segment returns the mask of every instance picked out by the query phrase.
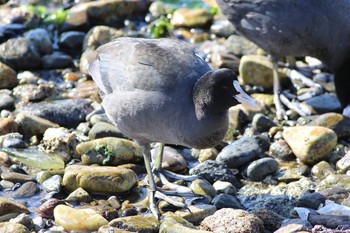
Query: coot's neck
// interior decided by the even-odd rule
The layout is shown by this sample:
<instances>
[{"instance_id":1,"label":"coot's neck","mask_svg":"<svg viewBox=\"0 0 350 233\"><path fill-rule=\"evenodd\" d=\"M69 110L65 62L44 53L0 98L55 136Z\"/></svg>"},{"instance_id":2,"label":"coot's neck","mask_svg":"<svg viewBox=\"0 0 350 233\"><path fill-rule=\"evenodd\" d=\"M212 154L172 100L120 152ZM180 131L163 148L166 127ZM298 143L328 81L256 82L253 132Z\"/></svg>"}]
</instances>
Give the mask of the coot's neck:
<instances>
[{"instance_id":1,"label":"coot's neck","mask_svg":"<svg viewBox=\"0 0 350 233\"><path fill-rule=\"evenodd\" d=\"M238 101L234 98L235 90L233 86L234 75L232 71L228 69L221 69L219 70L213 70L208 72L199 79L195 85L193 89L193 100L195 108L196 117L200 120L209 117L215 117L227 114L227 110L232 106L238 104Z\"/></svg>"}]
</instances>

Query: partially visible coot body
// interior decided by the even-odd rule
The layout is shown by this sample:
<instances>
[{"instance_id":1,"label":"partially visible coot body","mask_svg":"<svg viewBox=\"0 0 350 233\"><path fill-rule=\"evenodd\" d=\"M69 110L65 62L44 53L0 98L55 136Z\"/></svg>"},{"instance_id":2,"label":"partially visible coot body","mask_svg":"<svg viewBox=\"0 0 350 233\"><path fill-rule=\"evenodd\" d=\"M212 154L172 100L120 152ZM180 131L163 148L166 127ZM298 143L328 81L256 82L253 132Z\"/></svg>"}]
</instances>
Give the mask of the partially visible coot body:
<instances>
[{"instance_id":1,"label":"partially visible coot body","mask_svg":"<svg viewBox=\"0 0 350 233\"><path fill-rule=\"evenodd\" d=\"M241 89L233 72L227 69L212 70L205 61L198 57L186 43L178 40L168 39L150 40L152 39L120 38L98 48L95 57L89 65L89 71L101 92L103 106L109 119L126 135L135 140L142 147L151 190L150 205L153 214L158 216L154 200L154 195L156 187L150 166L150 142L157 142L180 145L197 148L205 148L214 146L222 140L227 130L228 124L227 108L243 102L254 106L255 102L246 94Z\"/></svg>"},{"instance_id":2,"label":"partially visible coot body","mask_svg":"<svg viewBox=\"0 0 350 233\"><path fill-rule=\"evenodd\" d=\"M344 109L343 115L350 116L350 39L350 0L242 0L216 0L222 11L234 25L241 34L262 48L275 57L282 56L303 56L307 55L315 57L324 62L335 73L335 83L337 95Z\"/></svg>"}]
</instances>

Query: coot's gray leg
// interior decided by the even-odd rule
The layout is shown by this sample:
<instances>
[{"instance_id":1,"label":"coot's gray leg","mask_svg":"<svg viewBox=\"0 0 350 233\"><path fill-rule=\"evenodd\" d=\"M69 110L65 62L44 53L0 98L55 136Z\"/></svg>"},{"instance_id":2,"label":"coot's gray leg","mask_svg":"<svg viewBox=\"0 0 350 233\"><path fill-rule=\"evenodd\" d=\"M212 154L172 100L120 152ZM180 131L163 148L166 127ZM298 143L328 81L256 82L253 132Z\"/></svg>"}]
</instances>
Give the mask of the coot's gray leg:
<instances>
[{"instance_id":1,"label":"coot's gray leg","mask_svg":"<svg viewBox=\"0 0 350 233\"><path fill-rule=\"evenodd\" d=\"M284 108L280 100L279 96L281 92L281 88L280 81L278 73L278 66L277 61L274 57L272 60L273 66L273 86L274 98L274 102L276 109L276 116L278 120L281 120L286 119L286 113Z\"/></svg>"},{"instance_id":2,"label":"coot's gray leg","mask_svg":"<svg viewBox=\"0 0 350 233\"><path fill-rule=\"evenodd\" d=\"M149 199L150 203L150 209L155 218L159 219L160 215L159 214L158 209L155 202L155 193L157 189L157 188L152 172L150 160L151 157L150 148L149 144L141 144L139 143L141 146L143 154L145 165L148 177L149 186L150 190L150 195Z\"/></svg>"},{"instance_id":3,"label":"coot's gray leg","mask_svg":"<svg viewBox=\"0 0 350 233\"><path fill-rule=\"evenodd\" d=\"M162 164L163 156L164 149L165 145L164 143L158 143L158 152L156 156L157 156L154 163L153 168L152 167L153 172L160 172Z\"/></svg>"}]
</instances>

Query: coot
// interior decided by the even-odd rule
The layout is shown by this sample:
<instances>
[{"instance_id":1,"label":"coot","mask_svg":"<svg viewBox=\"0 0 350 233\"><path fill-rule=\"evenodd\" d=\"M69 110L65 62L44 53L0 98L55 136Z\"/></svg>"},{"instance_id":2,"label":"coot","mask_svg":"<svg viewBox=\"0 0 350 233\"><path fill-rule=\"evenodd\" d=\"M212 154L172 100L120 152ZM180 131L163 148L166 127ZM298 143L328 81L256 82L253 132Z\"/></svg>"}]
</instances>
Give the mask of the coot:
<instances>
[{"instance_id":1,"label":"coot","mask_svg":"<svg viewBox=\"0 0 350 233\"><path fill-rule=\"evenodd\" d=\"M303 56L307 55L315 57L319 59L327 65L335 73L335 83L337 95L344 109L343 115L350 116L350 39L350 0L249 0L216 0L222 11L241 34L262 48L275 57L284 56Z\"/></svg>"},{"instance_id":2,"label":"coot","mask_svg":"<svg viewBox=\"0 0 350 233\"><path fill-rule=\"evenodd\" d=\"M102 104L108 117L124 134L133 139L142 147L151 192L150 207L154 215L158 216L154 200L154 195L156 188L152 173L150 162L150 143L157 142L187 146L193 148L205 148L215 146L223 139L228 127L228 121L227 110L232 106L242 103L255 107L255 102L240 87L233 72L228 69L213 70L207 63L195 54L187 43L173 39L162 39L156 40L150 39L120 38L101 46L97 50L95 56L89 65L88 71L98 86L103 100Z\"/></svg>"}]
</instances>

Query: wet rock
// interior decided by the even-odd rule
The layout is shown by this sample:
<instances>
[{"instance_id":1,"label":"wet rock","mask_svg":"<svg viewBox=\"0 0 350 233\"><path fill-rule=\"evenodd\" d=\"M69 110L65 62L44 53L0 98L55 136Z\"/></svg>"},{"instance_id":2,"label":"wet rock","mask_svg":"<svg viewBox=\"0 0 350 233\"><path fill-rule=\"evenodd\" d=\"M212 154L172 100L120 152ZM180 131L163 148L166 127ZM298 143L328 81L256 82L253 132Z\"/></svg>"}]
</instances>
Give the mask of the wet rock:
<instances>
[{"instance_id":1,"label":"wet rock","mask_svg":"<svg viewBox=\"0 0 350 233\"><path fill-rule=\"evenodd\" d=\"M75 127L81 122L85 121L87 114L91 112L93 109L91 105L86 99L69 99L50 101L45 101L38 103L34 103L30 105L20 107L19 110L30 114L38 116L51 121L60 125L68 128Z\"/></svg>"},{"instance_id":2,"label":"wet rock","mask_svg":"<svg viewBox=\"0 0 350 233\"><path fill-rule=\"evenodd\" d=\"M0 89L11 89L16 86L18 85L17 73L9 66L1 62L0 63Z\"/></svg>"},{"instance_id":3,"label":"wet rock","mask_svg":"<svg viewBox=\"0 0 350 233\"><path fill-rule=\"evenodd\" d=\"M306 104L310 106L313 110L319 114L323 113L332 112L339 112L341 109L341 105L338 99L335 94L331 94L327 93L325 94L319 95L311 98L305 101Z\"/></svg>"},{"instance_id":4,"label":"wet rock","mask_svg":"<svg viewBox=\"0 0 350 233\"><path fill-rule=\"evenodd\" d=\"M189 9L181 8L183 9L178 9L174 12L172 17L170 21L170 23L176 27L201 28L206 27L211 24L213 20L213 16L210 12L210 11L203 9Z\"/></svg>"},{"instance_id":5,"label":"wet rock","mask_svg":"<svg viewBox=\"0 0 350 233\"><path fill-rule=\"evenodd\" d=\"M59 69L71 67L73 66L73 60L71 56L60 52L55 52L53 53L48 55L44 55L41 59L41 62L44 69Z\"/></svg>"},{"instance_id":6,"label":"wet rock","mask_svg":"<svg viewBox=\"0 0 350 233\"><path fill-rule=\"evenodd\" d=\"M215 212L215 214L206 218L202 221L200 225L201 229L208 230L215 233L224 232L228 232L247 233L251 232L262 233L264 232L264 227L263 223L259 218L248 212L243 210L235 209L225 208Z\"/></svg>"},{"instance_id":7,"label":"wet rock","mask_svg":"<svg viewBox=\"0 0 350 233\"><path fill-rule=\"evenodd\" d=\"M2 197L0 197L0 216L2 216L13 213L17 215L21 213L27 213L29 212L27 208L23 205L15 202L8 198Z\"/></svg>"},{"instance_id":8,"label":"wet rock","mask_svg":"<svg viewBox=\"0 0 350 233\"><path fill-rule=\"evenodd\" d=\"M350 151L348 151L341 159L337 161L336 166L337 170L339 170L343 173L344 173L349 170L350 166Z\"/></svg>"},{"instance_id":9,"label":"wet rock","mask_svg":"<svg viewBox=\"0 0 350 233\"><path fill-rule=\"evenodd\" d=\"M93 126L89 132L89 138L92 139L96 139L100 138L109 137L126 138L124 136L117 127L112 124L104 122L97 122L97 123L93 125Z\"/></svg>"},{"instance_id":10,"label":"wet rock","mask_svg":"<svg viewBox=\"0 0 350 233\"><path fill-rule=\"evenodd\" d=\"M197 204L199 205L194 205L188 206L188 210L179 210L174 213L178 215L191 223L197 223L201 221L207 217L215 213L216 209L216 207L212 205L204 204Z\"/></svg>"},{"instance_id":11,"label":"wet rock","mask_svg":"<svg viewBox=\"0 0 350 233\"><path fill-rule=\"evenodd\" d=\"M123 36L123 32L112 27L102 25L101 25L91 28L85 37L83 47L84 52L86 49L95 50L100 46L119 37Z\"/></svg>"},{"instance_id":12,"label":"wet rock","mask_svg":"<svg viewBox=\"0 0 350 233\"><path fill-rule=\"evenodd\" d=\"M255 216L262 220L264 225L265 230L269 231L270 232L275 232L281 226L282 222L284 219L283 217L273 211L265 209L254 209L252 212Z\"/></svg>"},{"instance_id":13,"label":"wet rock","mask_svg":"<svg viewBox=\"0 0 350 233\"><path fill-rule=\"evenodd\" d=\"M0 135L5 135L13 132L17 132L18 130L18 126L14 120L10 118L1 118L0 121Z\"/></svg>"},{"instance_id":14,"label":"wet rock","mask_svg":"<svg viewBox=\"0 0 350 233\"><path fill-rule=\"evenodd\" d=\"M240 35L231 35L224 43L225 51L232 53L237 56L240 57L244 56L242 55L247 55L256 54L258 49L257 45L256 45L244 37Z\"/></svg>"},{"instance_id":15,"label":"wet rock","mask_svg":"<svg viewBox=\"0 0 350 233\"><path fill-rule=\"evenodd\" d=\"M227 181L231 183L236 186L239 186L239 182L230 169L224 164L212 160L208 160L191 169L189 172L192 175L198 175L211 183L213 183L218 180L225 181Z\"/></svg>"},{"instance_id":16,"label":"wet rock","mask_svg":"<svg viewBox=\"0 0 350 233\"><path fill-rule=\"evenodd\" d=\"M307 125L312 126L321 126L326 127L332 129L336 133L339 138L347 137L350 136L350 119L346 117L341 114L335 113L326 113L319 116L315 119L308 123Z\"/></svg>"},{"instance_id":17,"label":"wet rock","mask_svg":"<svg viewBox=\"0 0 350 233\"><path fill-rule=\"evenodd\" d=\"M12 68L16 70L30 69L34 69L40 67L41 63L39 53L34 45L30 42L29 42L24 38L17 38L13 39L10 39L0 45L0 61L8 65Z\"/></svg>"},{"instance_id":18,"label":"wet rock","mask_svg":"<svg viewBox=\"0 0 350 233\"><path fill-rule=\"evenodd\" d=\"M213 186L217 192L218 193L224 193L232 195L236 194L237 188L234 186L229 182L217 180L213 184Z\"/></svg>"},{"instance_id":19,"label":"wet rock","mask_svg":"<svg viewBox=\"0 0 350 233\"><path fill-rule=\"evenodd\" d=\"M30 232L27 227L26 227L23 225L18 223L6 222L1 222L0 225L0 232L4 232L5 233L9 232L24 233L30 233Z\"/></svg>"},{"instance_id":20,"label":"wet rock","mask_svg":"<svg viewBox=\"0 0 350 233\"><path fill-rule=\"evenodd\" d=\"M313 126L296 126L287 128L283 132L283 136L286 141L291 148L296 157L298 157L303 163L311 165L315 164L320 161L326 158L329 154L335 147L337 143L337 137L333 130L323 127Z\"/></svg>"},{"instance_id":21,"label":"wet rock","mask_svg":"<svg viewBox=\"0 0 350 233\"><path fill-rule=\"evenodd\" d=\"M21 224L27 228L27 229L32 231L33 229L34 231L34 224L32 219L26 214L23 213L21 214L15 218L11 219L10 222L13 223Z\"/></svg>"},{"instance_id":22,"label":"wet rock","mask_svg":"<svg viewBox=\"0 0 350 233\"><path fill-rule=\"evenodd\" d=\"M45 218L53 218L54 214L54 208L58 205L64 204L65 203L64 201L53 198L50 198L50 199L46 201L42 204L41 204L36 212L38 214L42 217Z\"/></svg>"},{"instance_id":23,"label":"wet rock","mask_svg":"<svg viewBox=\"0 0 350 233\"><path fill-rule=\"evenodd\" d=\"M279 140L272 143L271 144L269 150L269 154L274 157L286 161L290 161L295 159L293 152L286 142L285 140Z\"/></svg>"},{"instance_id":24,"label":"wet rock","mask_svg":"<svg viewBox=\"0 0 350 233\"><path fill-rule=\"evenodd\" d=\"M130 217L117 218L112 220L108 225L114 227L128 231L135 232L155 233L159 232L159 221L152 216L128 216Z\"/></svg>"},{"instance_id":25,"label":"wet rock","mask_svg":"<svg viewBox=\"0 0 350 233\"><path fill-rule=\"evenodd\" d=\"M15 172L3 172L5 173L1 173L1 178L4 180L10 181L14 183L22 183L20 184L30 181L35 181L35 180L32 176Z\"/></svg>"},{"instance_id":26,"label":"wet rock","mask_svg":"<svg viewBox=\"0 0 350 233\"><path fill-rule=\"evenodd\" d=\"M25 38L35 46L40 53L41 54L43 55L52 53L53 49L53 45L50 39L50 36L47 30L40 28L36 28L38 29L33 29L28 31L25 36Z\"/></svg>"},{"instance_id":27,"label":"wet rock","mask_svg":"<svg viewBox=\"0 0 350 233\"><path fill-rule=\"evenodd\" d=\"M228 37L235 33L235 29L233 25L232 25L230 21L226 20L215 20L211 26L210 28L210 32L220 37Z\"/></svg>"},{"instance_id":28,"label":"wet rock","mask_svg":"<svg viewBox=\"0 0 350 233\"><path fill-rule=\"evenodd\" d=\"M13 90L13 95L23 100L24 101L37 101L42 100L53 95L58 92L57 91L56 89L53 85L47 84L36 85L32 84L25 84L17 86Z\"/></svg>"},{"instance_id":29,"label":"wet rock","mask_svg":"<svg viewBox=\"0 0 350 233\"><path fill-rule=\"evenodd\" d=\"M56 223L61 226L67 231L96 231L100 227L107 224L109 222L95 211L91 209L79 209L79 210L63 205L57 205L54 210L54 218Z\"/></svg>"},{"instance_id":30,"label":"wet rock","mask_svg":"<svg viewBox=\"0 0 350 233\"><path fill-rule=\"evenodd\" d=\"M79 202L83 202L88 203L92 201L92 199L88 192L87 192L83 189L79 187L79 188L70 193L66 199L69 200L73 199L79 201Z\"/></svg>"},{"instance_id":31,"label":"wet rock","mask_svg":"<svg viewBox=\"0 0 350 233\"><path fill-rule=\"evenodd\" d=\"M0 93L0 110L7 109L12 109L14 107L15 99L10 95L6 93Z\"/></svg>"},{"instance_id":32,"label":"wet rock","mask_svg":"<svg viewBox=\"0 0 350 233\"><path fill-rule=\"evenodd\" d=\"M213 205L215 205L217 209L227 208L240 209L244 209L244 208L240 203L238 199L231 195L224 193L217 195L213 200Z\"/></svg>"},{"instance_id":33,"label":"wet rock","mask_svg":"<svg viewBox=\"0 0 350 233\"><path fill-rule=\"evenodd\" d=\"M247 178L253 181L259 181L263 180L266 176L274 173L279 170L279 165L277 161L275 159L271 158L262 158L255 161L254 161L247 167L246 172Z\"/></svg>"},{"instance_id":34,"label":"wet rock","mask_svg":"<svg viewBox=\"0 0 350 233\"><path fill-rule=\"evenodd\" d=\"M81 159L84 164L92 164L119 165L127 163L139 163L143 161L143 158L141 149L135 142L125 139L116 138L110 137L105 138L97 139L91 141L80 143L76 148L77 153L81 156Z\"/></svg>"},{"instance_id":35,"label":"wet rock","mask_svg":"<svg viewBox=\"0 0 350 233\"><path fill-rule=\"evenodd\" d=\"M52 122L43 118L33 115L28 114L23 112L20 112L16 117L15 121L16 121L18 125L19 131L21 133L26 137L28 138L34 135L39 136L39 137L43 135L48 128L57 128L60 126L59 125Z\"/></svg>"},{"instance_id":36,"label":"wet rock","mask_svg":"<svg viewBox=\"0 0 350 233\"><path fill-rule=\"evenodd\" d=\"M297 202L297 206L302 207L304 207L313 209L317 209L321 206L319 205L324 205L326 198L325 196L317 192L313 192L315 193L310 193L302 195L298 200Z\"/></svg>"},{"instance_id":37,"label":"wet rock","mask_svg":"<svg viewBox=\"0 0 350 233\"><path fill-rule=\"evenodd\" d=\"M61 34L58 40L58 43L61 49L68 53L73 55L80 54L82 51L83 42L86 34L84 32L74 31L69 31Z\"/></svg>"},{"instance_id":38,"label":"wet rock","mask_svg":"<svg viewBox=\"0 0 350 233\"><path fill-rule=\"evenodd\" d=\"M66 167L65 172L63 179L62 184L67 190L72 191L80 187L84 189L89 192L108 193L112 193L112 194L125 192L130 190L134 186L136 185L138 180L136 174L132 170L119 167L106 167L91 166L75 165L71 165Z\"/></svg>"},{"instance_id":39,"label":"wet rock","mask_svg":"<svg viewBox=\"0 0 350 233\"><path fill-rule=\"evenodd\" d=\"M239 70L240 74L239 79L240 84L243 85L250 84L264 87L265 88L271 89L273 85L273 79L272 71L273 65L270 59L264 56L258 55L244 55L241 59ZM282 80L286 79L286 75L280 71L279 74Z\"/></svg>"},{"instance_id":40,"label":"wet rock","mask_svg":"<svg viewBox=\"0 0 350 233\"><path fill-rule=\"evenodd\" d=\"M233 168L241 168L246 164L251 161L257 158L260 152L260 150L259 146L257 142L254 138L247 137L243 137L236 141L235 141L224 148L218 155L216 159L217 162L223 163L227 165L228 167Z\"/></svg>"},{"instance_id":41,"label":"wet rock","mask_svg":"<svg viewBox=\"0 0 350 233\"><path fill-rule=\"evenodd\" d=\"M321 161L313 166L311 170L312 175L315 177L322 179L326 178L328 175L336 173L335 172L335 171L331 165L327 162L325 161Z\"/></svg>"},{"instance_id":42,"label":"wet rock","mask_svg":"<svg viewBox=\"0 0 350 233\"><path fill-rule=\"evenodd\" d=\"M48 193L53 192L57 192L57 193L61 191L61 185L62 177L58 175L54 175L43 182L42 185L43 189Z\"/></svg>"},{"instance_id":43,"label":"wet rock","mask_svg":"<svg viewBox=\"0 0 350 233\"><path fill-rule=\"evenodd\" d=\"M161 164L162 169L168 170L174 172L180 172L184 171L187 167L187 163L183 156L175 149L167 146L164 147L163 155L162 166ZM159 149L158 147L153 149L152 148L151 153L153 158L156 158Z\"/></svg>"},{"instance_id":44,"label":"wet rock","mask_svg":"<svg viewBox=\"0 0 350 233\"><path fill-rule=\"evenodd\" d=\"M319 190L323 190L329 188L337 186L342 187L349 191L350 191L350 176L341 174L331 174L321 181L318 187Z\"/></svg>"},{"instance_id":45,"label":"wet rock","mask_svg":"<svg viewBox=\"0 0 350 233\"><path fill-rule=\"evenodd\" d=\"M30 181L22 184L19 188L12 192L12 197L17 198L29 197L35 195L39 190L39 188L36 183Z\"/></svg>"},{"instance_id":46,"label":"wet rock","mask_svg":"<svg viewBox=\"0 0 350 233\"><path fill-rule=\"evenodd\" d=\"M286 219L282 224L281 228L274 232L277 233L288 233L305 231L309 231L312 227L312 226L309 221L300 219Z\"/></svg>"},{"instance_id":47,"label":"wet rock","mask_svg":"<svg viewBox=\"0 0 350 233\"><path fill-rule=\"evenodd\" d=\"M255 114L252 121L252 125L257 131L261 133L264 132L268 132L271 127L276 126L276 123L272 120L266 116L260 113L256 114Z\"/></svg>"},{"instance_id":48,"label":"wet rock","mask_svg":"<svg viewBox=\"0 0 350 233\"><path fill-rule=\"evenodd\" d=\"M207 181L202 179L198 179L194 181L193 181L190 186L189 188L196 194L213 197L216 195L216 191L214 187Z\"/></svg>"}]
</instances>

